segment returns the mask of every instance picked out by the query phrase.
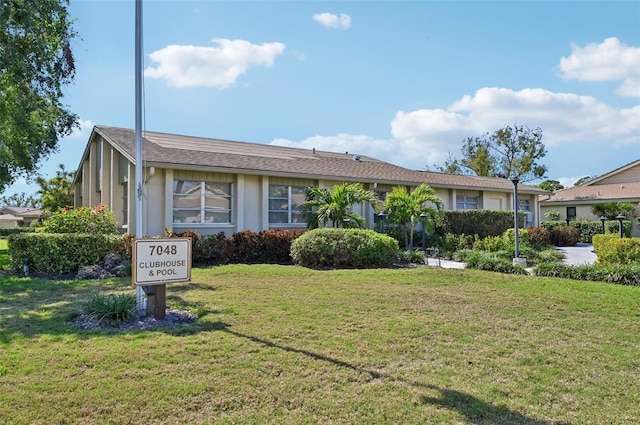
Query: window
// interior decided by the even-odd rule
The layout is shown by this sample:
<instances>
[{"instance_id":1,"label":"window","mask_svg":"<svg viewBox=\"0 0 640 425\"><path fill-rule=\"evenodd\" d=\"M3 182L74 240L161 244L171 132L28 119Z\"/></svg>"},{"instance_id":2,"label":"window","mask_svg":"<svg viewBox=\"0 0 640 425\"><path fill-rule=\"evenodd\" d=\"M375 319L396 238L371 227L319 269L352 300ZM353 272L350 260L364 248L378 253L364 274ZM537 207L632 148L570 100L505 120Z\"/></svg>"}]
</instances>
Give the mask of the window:
<instances>
[{"instance_id":1,"label":"window","mask_svg":"<svg viewBox=\"0 0 640 425\"><path fill-rule=\"evenodd\" d=\"M456 210L466 210L479 209L479 200L477 196L460 196L460 195L456 197Z\"/></svg>"},{"instance_id":2,"label":"window","mask_svg":"<svg viewBox=\"0 0 640 425\"><path fill-rule=\"evenodd\" d=\"M567 207L566 210L567 215L567 219L572 220L574 220L575 219L577 214L576 209L576 207Z\"/></svg>"},{"instance_id":3,"label":"window","mask_svg":"<svg viewBox=\"0 0 640 425\"><path fill-rule=\"evenodd\" d=\"M124 226L128 225L128 182L125 182L121 184L122 196L122 225Z\"/></svg>"},{"instance_id":4,"label":"window","mask_svg":"<svg viewBox=\"0 0 640 425\"><path fill-rule=\"evenodd\" d=\"M530 200L526 199L519 199L518 202L518 210L521 211L531 211L530 202Z\"/></svg>"},{"instance_id":5,"label":"window","mask_svg":"<svg viewBox=\"0 0 640 425\"><path fill-rule=\"evenodd\" d=\"M198 223L202 224L213 223L231 223L231 210L232 198L231 193L232 183L218 183L194 181L182 180L174 180L173 185L173 223Z\"/></svg>"},{"instance_id":6,"label":"window","mask_svg":"<svg viewBox=\"0 0 640 425\"><path fill-rule=\"evenodd\" d=\"M307 187L282 185L269 185L269 223L276 224L306 223L302 215L301 208L306 199L306 193Z\"/></svg>"}]
</instances>

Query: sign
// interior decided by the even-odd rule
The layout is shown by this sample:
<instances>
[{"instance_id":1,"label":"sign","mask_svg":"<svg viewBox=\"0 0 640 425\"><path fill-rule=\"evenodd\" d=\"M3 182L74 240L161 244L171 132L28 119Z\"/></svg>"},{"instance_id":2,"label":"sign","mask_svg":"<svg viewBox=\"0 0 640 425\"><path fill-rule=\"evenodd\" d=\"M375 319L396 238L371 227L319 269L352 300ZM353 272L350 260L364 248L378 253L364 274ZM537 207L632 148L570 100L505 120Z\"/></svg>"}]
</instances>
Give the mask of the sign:
<instances>
[{"instance_id":1,"label":"sign","mask_svg":"<svg viewBox=\"0 0 640 425\"><path fill-rule=\"evenodd\" d=\"M163 285L167 283L188 282L191 277L191 238L143 238L134 240L132 256L133 260L132 276L133 286Z\"/></svg>"}]
</instances>

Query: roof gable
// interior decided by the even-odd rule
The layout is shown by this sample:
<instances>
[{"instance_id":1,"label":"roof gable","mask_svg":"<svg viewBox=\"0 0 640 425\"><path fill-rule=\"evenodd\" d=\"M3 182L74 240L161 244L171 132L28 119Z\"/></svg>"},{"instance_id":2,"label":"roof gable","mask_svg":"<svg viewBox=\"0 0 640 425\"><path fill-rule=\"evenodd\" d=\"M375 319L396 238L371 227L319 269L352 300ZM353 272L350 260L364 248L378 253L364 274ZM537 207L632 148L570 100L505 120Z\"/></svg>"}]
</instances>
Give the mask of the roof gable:
<instances>
[{"instance_id":1,"label":"roof gable","mask_svg":"<svg viewBox=\"0 0 640 425\"><path fill-rule=\"evenodd\" d=\"M628 183L636 182L640 181L640 159L629 163L607 173L590 180L580 186L592 186L605 184Z\"/></svg>"}]
</instances>

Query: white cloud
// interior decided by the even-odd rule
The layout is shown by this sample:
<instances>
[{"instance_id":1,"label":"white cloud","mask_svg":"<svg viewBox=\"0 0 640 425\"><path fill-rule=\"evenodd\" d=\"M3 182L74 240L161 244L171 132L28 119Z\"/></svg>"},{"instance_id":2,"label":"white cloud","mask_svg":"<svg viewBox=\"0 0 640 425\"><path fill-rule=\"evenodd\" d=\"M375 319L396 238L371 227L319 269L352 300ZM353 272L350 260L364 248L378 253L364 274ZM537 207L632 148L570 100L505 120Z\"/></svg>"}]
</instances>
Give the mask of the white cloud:
<instances>
[{"instance_id":1,"label":"white cloud","mask_svg":"<svg viewBox=\"0 0 640 425\"><path fill-rule=\"evenodd\" d=\"M623 81L616 93L622 96L635 97L640 97L640 48L628 46L614 37L605 39L601 44L591 43L583 47L573 44L571 45L572 53L569 57L560 58L560 69L564 79L573 79L581 81Z\"/></svg>"},{"instance_id":2,"label":"white cloud","mask_svg":"<svg viewBox=\"0 0 640 425\"><path fill-rule=\"evenodd\" d=\"M67 136L70 138L79 139L86 142L89 138L95 124L90 120L79 120L80 128L73 131L71 135Z\"/></svg>"},{"instance_id":3,"label":"white cloud","mask_svg":"<svg viewBox=\"0 0 640 425\"><path fill-rule=\"evenodd\" d=\"M345 30L351 27L351 19L349 15L342 13L339 15L328 13L313 14L313 20L326 27L332 29L341 29Z\"/></svg>"},{"instance_id":4,"label":"white cloud","mask_svg":"<svg viewBox=\"0 0 640 425\"><path fill-rule=\"evenodd\" d=\"M556 93L541 89L526 89L519 91L501 88L481 88L473 95L468 95L453 103L446 109L423 109L412 111L399 111L390 123L392 139L383 140L361 135L339 134L335 136L316 136L297 142L282 139L274 140L272 144L309 148L338 152L358 153L410 168L420 169L437 164L442 164L449 154L458 155L462 141L468 137L481 136L509 125L525 125L531 128L541 127L543 134L543 142L547 148L565 143L598 142L608 146L640 145L640 105L627 109L617 109L609 105L598 102L595 98L567 93Z\"/></svg>"},{"instance_id":5,"label":"white cloud","mask_svg":"<svg viewBox=\"0 0 640 425\"><path fill-rule=\"evenodd\" d=\"M154 52L149 55L153 65L145 69L145 76L152 78L164 78L170 86L181 87L212 87L221 89L231 87L236 81L239 76L245 74L250 66L260 66L269 67L273 65L275 58L285 50L285 45L278 42L254 44L244 40L232 40L219 38L213 40L214 46L210 47L183 45L170 45Z\"/></svg>"}]
</instances>

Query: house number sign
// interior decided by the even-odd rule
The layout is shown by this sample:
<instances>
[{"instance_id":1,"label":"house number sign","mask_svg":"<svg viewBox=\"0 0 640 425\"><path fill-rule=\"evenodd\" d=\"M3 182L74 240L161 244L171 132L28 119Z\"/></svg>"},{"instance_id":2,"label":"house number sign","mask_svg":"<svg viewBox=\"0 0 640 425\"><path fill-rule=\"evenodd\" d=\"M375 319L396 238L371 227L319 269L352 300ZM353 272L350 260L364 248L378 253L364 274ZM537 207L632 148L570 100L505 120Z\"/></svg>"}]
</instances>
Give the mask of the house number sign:
<instances>
[{"instance_id":1,"label":"house number sign","mask_svg":"<svg viewBox=\"0 0 640 425\"><path fill-rule=\"evenodd\" d=\"M191 277L191 238L141 238L134 241L132 256L133 260L132 275L133 285L162 285L167 283L188 282Z\"/></svg>"}]
</instances>

